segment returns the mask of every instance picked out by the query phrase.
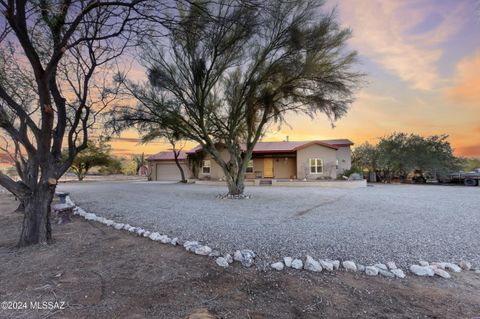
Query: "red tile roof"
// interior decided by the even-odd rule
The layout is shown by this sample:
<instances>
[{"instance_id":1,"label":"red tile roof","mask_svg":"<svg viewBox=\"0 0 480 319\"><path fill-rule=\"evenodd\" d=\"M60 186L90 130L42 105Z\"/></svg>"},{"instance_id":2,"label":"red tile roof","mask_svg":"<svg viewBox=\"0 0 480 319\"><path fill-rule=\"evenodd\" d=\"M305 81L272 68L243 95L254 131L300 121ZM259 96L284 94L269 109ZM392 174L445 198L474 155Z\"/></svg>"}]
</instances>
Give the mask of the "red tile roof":
<instances>
[{"instance_id":1,"label":"red tile roof","mask_svg":"<svg viewBox=\"0 0 480 319\"><path fill-rule=\"evenodd\" d=\"M347 139L338 139L336 140L325 140L303 141L264 142L258 142L254 148L253 153L277 153L294 152L298 150L309 146L314 144L337 150L340 147L345 147L353 145L353 142ZM187 154L192 154L200 150L202 147L199 145L187 152ZM242 143L241 147L244 151L245 145Z\"/></svg>"},{"instance_id":2,"label":"red tile roof","mask_svg":"<svg viewBox=\"0 0 480 319\"><path fill-rule=\"evenodd\" d=\"M145 160L150 161L156 160L157 161L171 161L175 160L175 159L173 151L164 151L150 156ZM178 158L180 160L186 160L187 156L187 153L184 151L180 151Z\"/></svg>"}]
</instances>

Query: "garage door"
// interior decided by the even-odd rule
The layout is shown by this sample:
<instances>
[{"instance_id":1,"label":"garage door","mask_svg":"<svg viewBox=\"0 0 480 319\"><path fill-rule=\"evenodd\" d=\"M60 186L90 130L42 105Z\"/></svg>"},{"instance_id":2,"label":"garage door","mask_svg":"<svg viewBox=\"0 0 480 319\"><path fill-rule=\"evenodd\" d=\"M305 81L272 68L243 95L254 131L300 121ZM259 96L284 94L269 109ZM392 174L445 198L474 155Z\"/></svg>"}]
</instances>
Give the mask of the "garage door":
<instances>
[{"instance_id":1,"label":"garage door","mask_svg":"<svg viewBox=\"0 0 480 319\"><path fill-rule=\"evenodd\" d=\"M167 162L169 163L160 163L156 164L156 180L163 181L180 181L181 179L181 175L179 170L175 163ZM186 176L187 178L188 176L187 170L185 166L186 165L182 165L182 167Z\"/></svg>"}]
</instances>

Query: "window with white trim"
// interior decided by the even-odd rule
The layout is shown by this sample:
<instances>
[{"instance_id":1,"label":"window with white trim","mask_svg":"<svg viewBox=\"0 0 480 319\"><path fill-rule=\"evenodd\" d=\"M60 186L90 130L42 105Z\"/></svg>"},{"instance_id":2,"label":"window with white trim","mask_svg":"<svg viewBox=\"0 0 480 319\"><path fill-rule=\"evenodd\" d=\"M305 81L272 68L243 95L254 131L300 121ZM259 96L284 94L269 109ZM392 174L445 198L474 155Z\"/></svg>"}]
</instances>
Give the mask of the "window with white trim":
<instances>
[{"instance_id":1,"label":"window with white trim","mask_svg":"<svg viewBox=\"0 0 480 319\"><path fill-rule=\"evenodd\" d=\"M309 160L310 164L310 173L313 174L322 174L323 172L323 161L319 158L312 158Z\"/></svg>"},{"instance_id":2,"label":"window with white trim","mask_svg":"<svg viewBox=\"0 0 480 319\"><path fill-rule=\"evenodd\" d=\"M255 172L253 170L254 167L253 166L253 160L249 160L248 165L247 163L246 173L251 173Z\"/></svg>"},{"instance_id":3,"label":"window with white trim","mask_svg":"<svg viewBox=\"0 0 480 319\"><path fill-rule=\"evenodd\" d=\"M202 163L202 173L205 174L210 174L211 168L211 161L209 160L203 160Z\"/></svg>"},{"instance_id":4,"label":"window with white trim","mask_svg":"<svg viewBox=\"0 0 480 319\"><path fill-rule=\"evenodd\" d=\"M340 168L339 167L339 161L337 158L336 163L336 169Z\"/></svg>"}]
</instances>

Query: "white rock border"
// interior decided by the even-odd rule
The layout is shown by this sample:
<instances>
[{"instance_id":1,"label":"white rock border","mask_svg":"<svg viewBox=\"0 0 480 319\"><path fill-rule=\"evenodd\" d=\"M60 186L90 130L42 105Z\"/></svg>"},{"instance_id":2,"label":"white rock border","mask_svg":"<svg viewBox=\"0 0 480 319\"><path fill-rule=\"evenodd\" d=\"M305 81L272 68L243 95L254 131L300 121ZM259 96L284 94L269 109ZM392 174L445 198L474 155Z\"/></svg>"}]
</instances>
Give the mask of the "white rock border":
<instances>
[{"instance_id":1,"label":"white rock border","mask_svg":"<svg viewBox=\"0 0 480 319\"><path fill-rule=\"evenodd\" d=\"M287 256L281 260L270 264L271 269L279 272L287 268L298 270L306 270L312 272L330 272L338 270L342 267L347 272L364 273L368 276L374 276L381 275L388 278L406 278L404 271L396 266L395 262L390 261L385 264L381 263L365 266L350 260L315 259L310 255L307 254L304 260ZM83 209L75 204L68 195L65 200L67 204L74 206L73 214L80 216L89 221L95 221L118 230L124 230L136 235L142 237L165 244L177 245L179 241L178 237L171 238L156 231L152 231L122 223L118 223L113 220L98 216L92 213L88 213ZM198 241L184 241L183 246L187 251L199 255L213 257L217 265L223 268L228 267L234 260L239 262L245 267L250 267L254 264L256 255L253 251L248 249L236 250L233 257L228 253L222 256L218 250L214 250L208 246L200 244ZM457 273L463 271L471 271L480 275L480 268L473 267L471 263L462 259L458 263L448 262L428 262L424 260L419 260L417 264L410 265L409 271L416 276L429 277L438 276L447 279L452 277L447 270Z\"/></svg>"}]
</instances>

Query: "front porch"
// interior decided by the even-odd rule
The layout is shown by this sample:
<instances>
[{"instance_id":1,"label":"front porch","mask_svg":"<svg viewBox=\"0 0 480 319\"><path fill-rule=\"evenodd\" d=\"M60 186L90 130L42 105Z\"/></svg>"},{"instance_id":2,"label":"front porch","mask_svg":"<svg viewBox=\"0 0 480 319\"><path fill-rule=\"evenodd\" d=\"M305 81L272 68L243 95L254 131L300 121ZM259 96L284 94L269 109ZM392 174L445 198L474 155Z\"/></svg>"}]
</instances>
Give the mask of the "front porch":
<instances>
[{"instance_id":1,"label":"front porch","mask_svg":"<svg viewBox=\"0 0 480 319\"><path fill-rule=\"evenodd\" d=\"M297 167L296 152L286 152L284 153L276 153L254 154L250 163L249 164L245 177L250 180L265 179L297 179Z\"/></svg>"}]
</instances>

